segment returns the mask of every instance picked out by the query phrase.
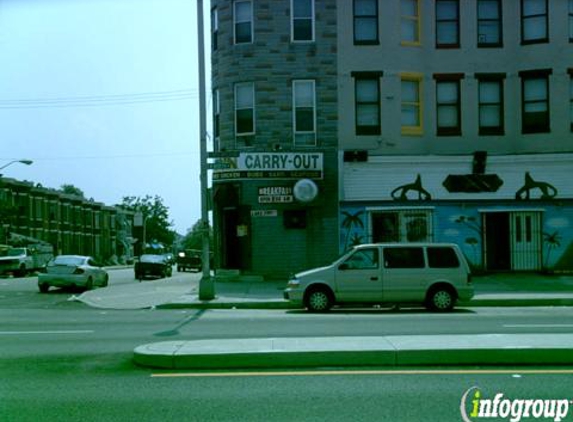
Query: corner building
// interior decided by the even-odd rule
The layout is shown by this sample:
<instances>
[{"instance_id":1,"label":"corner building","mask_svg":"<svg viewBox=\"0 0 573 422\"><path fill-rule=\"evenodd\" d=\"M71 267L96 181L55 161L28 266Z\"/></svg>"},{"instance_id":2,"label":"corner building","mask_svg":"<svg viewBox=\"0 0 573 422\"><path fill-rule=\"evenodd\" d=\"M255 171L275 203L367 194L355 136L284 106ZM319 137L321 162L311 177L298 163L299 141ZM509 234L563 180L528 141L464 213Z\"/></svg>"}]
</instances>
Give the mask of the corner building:
<instances>
[{"instance_id":1,"label":"corner building","mask_svg":"<svg viewBox=\"0 0 573 422\"><path fill-rule=\"evenodd\" d=\"M259 1L255 0L215 1L211 2L213 117L214 137L213 207L218 267L271 277L284 277L293 272L323 264L337 257L339 216L338 205L338 135L337 11L335 1L291 0Z\"/></svg>"}]
</instances>

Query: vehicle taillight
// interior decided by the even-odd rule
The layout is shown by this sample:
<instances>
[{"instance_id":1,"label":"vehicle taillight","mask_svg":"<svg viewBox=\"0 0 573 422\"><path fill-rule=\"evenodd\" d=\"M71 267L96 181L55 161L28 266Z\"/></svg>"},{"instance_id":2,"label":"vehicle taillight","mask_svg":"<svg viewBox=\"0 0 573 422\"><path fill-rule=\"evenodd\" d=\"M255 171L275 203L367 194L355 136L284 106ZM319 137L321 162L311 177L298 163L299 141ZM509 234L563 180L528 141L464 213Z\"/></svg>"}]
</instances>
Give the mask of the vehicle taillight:
<instances>
[{"instance_id":1,"label":"vehicle taillight","mask_svg":"<svg viewBox=\"0 0 573 422\"><path fill-rule=\"evenodd\" d=\"M73 273L74 274L83 274L85 272L84 269L80 268L76 268Z\"/></svg>"}]
</instances>

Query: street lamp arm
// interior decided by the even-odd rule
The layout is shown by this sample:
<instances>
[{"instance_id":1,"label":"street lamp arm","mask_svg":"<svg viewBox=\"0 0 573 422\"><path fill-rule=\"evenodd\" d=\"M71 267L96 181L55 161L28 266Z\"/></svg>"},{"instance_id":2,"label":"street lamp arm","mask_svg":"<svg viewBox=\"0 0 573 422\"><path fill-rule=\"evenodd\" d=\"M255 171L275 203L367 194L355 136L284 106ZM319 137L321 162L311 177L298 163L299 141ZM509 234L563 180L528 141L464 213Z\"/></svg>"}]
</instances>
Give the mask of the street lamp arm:
<instances>
[{"instance_id":1,"label":"street lamp arm","mask_svg":"<svg viewBox=\"0 0 573 422\"><path fill-rule=\"evenodd\" d=\"M0 166L0 170L1 170L15 163L21 163L26 165L30 165L34 162L32 160L24 159L20 160L14 160L9 162L1 167Z\"/></svg>"}]
</instances>

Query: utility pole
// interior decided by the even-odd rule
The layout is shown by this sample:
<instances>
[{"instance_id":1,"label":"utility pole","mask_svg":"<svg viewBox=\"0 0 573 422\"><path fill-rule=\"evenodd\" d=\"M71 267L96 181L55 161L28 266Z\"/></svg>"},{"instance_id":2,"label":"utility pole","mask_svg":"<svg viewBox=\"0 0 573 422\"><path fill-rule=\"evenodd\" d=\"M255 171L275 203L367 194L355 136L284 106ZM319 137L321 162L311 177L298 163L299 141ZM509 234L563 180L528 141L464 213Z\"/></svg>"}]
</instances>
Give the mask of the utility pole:
<instances>
[{"instance_id":1,"label":"utility pole","mask_svg":"<svg viewBox=\"0 0 573 422\"><path fill-rule=\"evenodd\" d=\"M205 69L204 34L203 11L203 0L197 0L197 18L198 40L199 90L200 126L200 179L201 201L201 218L202 240L202 277L199 284L199 300L211 300L215 298L214 282L210 274L210 244L208 210L208 193L207 166L207 161L206 110L206 92Z\"/></svg>"}]
</instances>

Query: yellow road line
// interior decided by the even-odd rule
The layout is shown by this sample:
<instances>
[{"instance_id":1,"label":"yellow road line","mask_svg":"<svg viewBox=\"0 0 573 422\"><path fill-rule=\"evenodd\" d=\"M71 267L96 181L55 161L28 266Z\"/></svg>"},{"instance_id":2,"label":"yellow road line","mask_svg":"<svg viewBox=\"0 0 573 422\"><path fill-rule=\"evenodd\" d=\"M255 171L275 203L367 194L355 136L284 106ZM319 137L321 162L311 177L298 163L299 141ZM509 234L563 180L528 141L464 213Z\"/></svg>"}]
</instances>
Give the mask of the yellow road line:
<instances>
[{"instance_id":1,"label":"yellow road line","mask_svg":"<svg viewBox=\"0 0 573 422\"><path fill-rule=\"evenodd\" d=\"M168 373L152 374L151 377L156 378L177 378L192 377L196 378L221 377L260 377L293 376L333 376L356 375L464 375L481 374L483 375L524 374L558 375L573 374L573 369L533 369L529 370L516 368L517 369L486 369L466 370L462 369L456 370L347 370L334 371L334 370L315 371L295 371L229 372L208 372L186 373Z\"/></svg>"}]
</instances>

